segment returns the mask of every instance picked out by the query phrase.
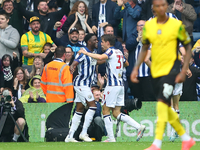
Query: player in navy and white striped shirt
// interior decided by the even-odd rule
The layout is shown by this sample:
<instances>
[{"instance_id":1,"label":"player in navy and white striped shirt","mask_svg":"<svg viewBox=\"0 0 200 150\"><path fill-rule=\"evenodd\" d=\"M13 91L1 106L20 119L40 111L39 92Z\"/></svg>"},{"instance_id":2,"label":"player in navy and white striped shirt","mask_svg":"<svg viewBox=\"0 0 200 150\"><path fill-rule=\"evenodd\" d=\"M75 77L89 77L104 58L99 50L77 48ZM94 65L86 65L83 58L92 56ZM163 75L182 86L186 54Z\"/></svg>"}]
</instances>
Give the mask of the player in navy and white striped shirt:
<instances>
[{"instance_id":1,"label":"player in navy and white striped shirt","mask_svg":"<svg viewBox=\"0 0 200 150\"><path fill-rule=\"evenodd\" d=\"M65 139L65 142L77 142L73 137L73 136L79 125L84 110L84 106L88 105L89 109L86 113L82 131L79 136L80 139L87 142L91 142L93 140L88 137L87 132L88 127L89 127L94 115L97 108L95 102L91 89L91 84L94 77L94 73L97 61L97 60L82 54L77 54L75 59L70 67L71 74L72 73L73 73L77 65L78 67L78 74L74 81L74 88L76 92L76 94L74 102L76 102L76 111L72 119L72 124L69 133ZM85 42L87 43L87 47L82 48L82 51L84 51L88 53L93 53L94 49L97 48L97 43L98 43L96 35L92 34L89 34L85 36Z\"/></svg>"},{"instance_id":2,"label":"player in navy and white striped shirt","mask_svg":"<svg viewBox=\"0 0 200 150\"><path fill-rule=\"evenodd\" d=\"M96 64L97 62L98 61L86 55L81 54L77 54L77 55L74 61L77 61L79 63L78 68L78 74L74 80L74 86L86 86L91 87L91 84L94 78ZM87 47L83 47L85 48L81 48L84 50L91 53L91 52Z\"/></svg>"},{"instance_id":3,"label":"player in navy and white striped shirt","mask_svg":"<svg viewBox=\"0 0 200 150\"><path fill-rule=\"evenodd\" d=\"M137 141L139 141L142 136L145 129L145 126L140 124L134 120L129 116L120 112L121 106L124 106L124 88L122 80L122 76L123 68L124 66L128 66L128 63L120 50L116 49L113 47L115 43L115 35L105 34L101 37L102 41L101 45L103 50L105 51L104 54L97 54L89 53L85 51L81 50L79 52L98 60L106 60L106 66L108 81L107 80L107 85L104 91L103 106L103 112L105 125L108 135L108 139L104 142L114 142L116 141L114 137L112 119L110 115L110 110L112 110L113 116L119 120L124 122L137 129L138 130L138 134Z\"/></svg>"}]
</instances>

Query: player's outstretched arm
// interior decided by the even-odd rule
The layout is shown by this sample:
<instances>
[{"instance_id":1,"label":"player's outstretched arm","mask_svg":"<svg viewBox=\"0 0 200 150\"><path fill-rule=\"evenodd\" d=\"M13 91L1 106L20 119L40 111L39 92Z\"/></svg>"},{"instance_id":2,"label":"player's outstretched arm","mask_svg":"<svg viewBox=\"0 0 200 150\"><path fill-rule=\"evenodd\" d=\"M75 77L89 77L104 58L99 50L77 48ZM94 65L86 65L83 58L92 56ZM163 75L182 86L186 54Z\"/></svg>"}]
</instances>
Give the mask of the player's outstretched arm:
<instances>
[{"instance_id":1,"label":"player's outstretched arm","mask_svg":"<svg viewBox=\"0 0 200 150\"><path fill-rule=\"evenodd\" d=\"M149 44L144 44L140 53L138 57L138 59L136 63L134 68L133 69L132 73L131 74L131 81L135 83L138 83L139 82L138 78L137 80L138 72L139 67L144 60L147 54L147 51L149 47Z\"/></svg>"},{"instance_id":2,"label":"player's outstretched arm","mask_svg":"<svg viewBox=\"0 0 200 150\"><path fill-rule=\"evenodd\" d=\"M90 53L81 49L77 52L80 53L81 53L88 56L98 60L104 60L108 59L108 56L105 54L96 54Z\"/></svg>"}]
</instances>

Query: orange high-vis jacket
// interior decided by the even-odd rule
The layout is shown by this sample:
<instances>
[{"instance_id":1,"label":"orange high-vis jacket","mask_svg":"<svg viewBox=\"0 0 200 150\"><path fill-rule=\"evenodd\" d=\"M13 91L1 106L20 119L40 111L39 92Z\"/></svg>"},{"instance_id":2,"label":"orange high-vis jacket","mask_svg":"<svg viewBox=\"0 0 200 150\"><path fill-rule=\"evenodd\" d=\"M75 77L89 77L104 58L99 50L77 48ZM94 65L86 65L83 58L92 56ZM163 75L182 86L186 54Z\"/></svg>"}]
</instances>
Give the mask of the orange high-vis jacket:
<instances>
[{"instance_id":1,"label":"orange high-vis jacket","mask_svg":"<svg viewBox=\"0 0 200 150\"><path fill-rule=\"evenodd\" d=\"M49 63L44 67L41 80L41 87L43 91L46 96L46 102L49 103L54 103L65 102L69 103L73 102L74 94L73 85L72 83L73 77L69 70L69 66L63 62L59 61L53 61Z\"/></svg>"}]
</instances>

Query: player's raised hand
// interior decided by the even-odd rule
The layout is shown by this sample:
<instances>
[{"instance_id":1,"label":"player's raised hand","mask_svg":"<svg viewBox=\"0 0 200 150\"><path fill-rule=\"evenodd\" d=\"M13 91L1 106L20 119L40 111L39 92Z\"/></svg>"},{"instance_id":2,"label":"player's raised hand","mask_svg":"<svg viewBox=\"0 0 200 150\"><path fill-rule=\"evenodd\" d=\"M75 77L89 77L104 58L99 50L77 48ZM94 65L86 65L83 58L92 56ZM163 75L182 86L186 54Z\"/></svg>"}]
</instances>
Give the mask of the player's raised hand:
<instances>
[{"instance_id":1,"label":"player's raised hand","mask_svg":"<svg viewBox=\"0 0 200 150\"><path fill-rule=\"evenodd\" d=\"M78 52L80 55L81 53L85 55L86 53L86 51L81 48Z\"/></svg>"},{"instance_id":2,"label":"player's raised hand","mask_svg":"<svg viewBox=\"0 0 200 150\"><path fill-rule=\"evenodd\" d=\"M138 68L136 67L134 67L133 72L132 70L131 77L130 78L132 82L137 83L139 82L138 77L137 79L138 73Z\"/></svg>"},{"instance_id":3,"label":"player's raised hand","mask_svg":"<svg viewBox=\"0 0 200 150\"><path fill-rule=\"evenodd\" d=\"M176 76L175 81L175 83L180 83L184 82L186 77L186 73L183 73L182 71Z\"/></svg>"}]
</instances>

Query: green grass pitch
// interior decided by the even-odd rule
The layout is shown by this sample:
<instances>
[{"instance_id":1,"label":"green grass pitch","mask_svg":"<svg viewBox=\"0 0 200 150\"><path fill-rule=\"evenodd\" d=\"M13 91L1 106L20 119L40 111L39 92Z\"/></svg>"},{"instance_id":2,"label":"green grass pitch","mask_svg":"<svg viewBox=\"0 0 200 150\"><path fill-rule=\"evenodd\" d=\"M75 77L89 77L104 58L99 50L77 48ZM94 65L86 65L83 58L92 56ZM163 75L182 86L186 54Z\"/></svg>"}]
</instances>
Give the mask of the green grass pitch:
<instances>
[{"instance_id":1,"label":"green grass pitch","mask_svg":"<svg viewBox=\"0 0 200 150\"><path fill-rule=\"evenodd\" d=\"M85 142L74 143L54 142L46 142L32 143L28 142L30 143L0 143L0 150L143 150L151 145L151 142L120 142L112 143L94 142L87 143ZM175 143L169 142L163 142L162 146L162 150L181 150L181 142L173 142ZM196 145L190 150L200 150L200 142L196 142Z\"/></svg>"}]
</instances>

